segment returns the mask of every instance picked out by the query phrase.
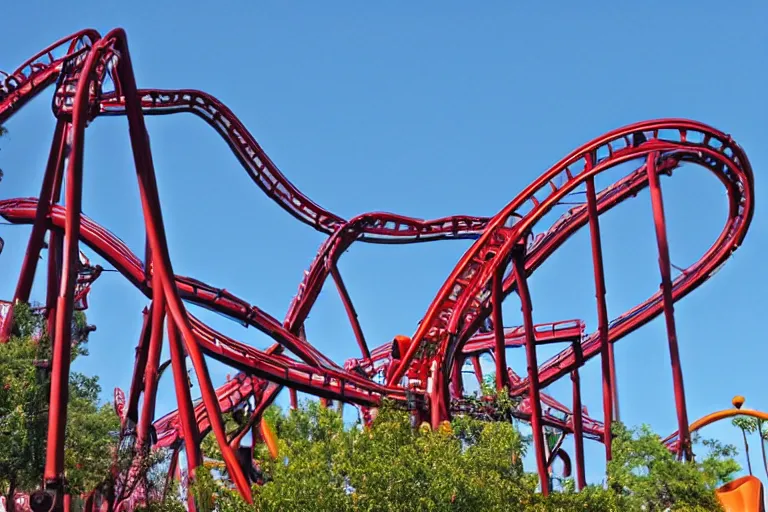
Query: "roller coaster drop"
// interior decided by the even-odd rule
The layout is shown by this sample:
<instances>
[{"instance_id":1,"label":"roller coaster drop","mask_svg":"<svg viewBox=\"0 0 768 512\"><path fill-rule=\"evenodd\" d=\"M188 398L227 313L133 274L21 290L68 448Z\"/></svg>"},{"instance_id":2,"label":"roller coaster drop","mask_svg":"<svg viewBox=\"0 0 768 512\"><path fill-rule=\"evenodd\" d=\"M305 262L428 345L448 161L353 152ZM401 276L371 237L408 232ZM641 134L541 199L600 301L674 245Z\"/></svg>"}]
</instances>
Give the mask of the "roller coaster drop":
<instances>
[{"instance_id":1,"label":"roller coaster drop","mask_svg":"<svg viewBox=\"0 0 768 512\"><path fill-rule=\"evenodd\" d=\"M583 437L604 441L607 459L611 458L610 425L617 407L612 344L662 313L666 319L679 430L668 442L680 457L691 457L683 378L677 344L673 304L709 278L742 243L754 211L753 173L745 153L729 136L704 124L684 119L647 120L611 132L576 149L533 182L492 218L457 216L426 221L388 213L368 213L347 221L315 204L285 178L234 114L211 95L195 90L137 90L124 30L117 29L104 36L87 29L52 44L5 77L0 88L0 124L6 121L46 87L56 85L52 106L57 122L39 198L0 200L0 215L12 223L33 225L13 302L0 305L3 341L9 336L14 303L28 301L39 257L49 232L47 294L45 309L54 347L45 479L48 489L61 489L73 308L87 306L87 294L102 268L92 266L80 251L81 242L111 264L150 299L137 349L135 367L128 398L117 391L115 401L125 429L135 432L137 446L172 447L174 468L184 447L189 472L201 464L200 441L211 429L217 440L230 478L245 499L251 501L249 466L238 459L241 439L252 429L255 434L264 410L286 386L295 405L297 391L358 406L366 422L385 396L410 408L418 421L428 421L434 428L458 411L467 411L461 369L468 360L481 381L480 355L489 354L495 359L497 387L522 400L513 415L532 423L535 455L543 493L547 493L549 464L563 449L549 450L544 441L543 427L574 436L577 485L585 486ZM283 322L221 288L173 274L144 115L195 113L220 134L257 186L291 215L328 236L306 274ZM339 257L355 241L385 244L411 244L445 239L475 239L440 289L414 334L370 350L337 265ZM146 255L143 261L113 234L81 214L84 138L86 125L99 116L127 116L147 235ZM599 215L639 192L649 186L659 253L660 291L610 322L606 306ZM672 174L682 163L700 164L718 177L727 191L730 213L721 234L700 260L672 278L659 176ZM579 320L535 325L527 279L570 236L588 223L591 239L599 328L589 335ZM303 325L329 275L337 286L362 355L339 366L308 341ZM187 312L183 302L201 305L270 335L277 343L263 351L222 335ZM602 359L604 424L586 417L581 402L579 368L597 354ZM171 363L179 409L155 421L154 410L159 372ZM541 392L541 388L568 374L573 382L572 410ZM503 328L501 302L514 291L519 297L524 318L522 327ZM215 390L205 362L206 354L242 372ZM595 176L630 160L640 162L636 169L603 190L596 191ZM574 193L585 194L585 202L574 205L552 226L541 225L546 213ZM505 347L525 346L528 375L522 378L506 365ZM221 414L248 406L249 416L240 431L227 438ZM539 366L535 346L557 341L571 346ZM187 381L185 356L189 356L201 389L202 402L193 403ZM171 362L159 364L166 323ZM62 185L65 189L65 203L60 203ZM286 348L298 361L283 354Z\"/></svg>"}]
</instances>

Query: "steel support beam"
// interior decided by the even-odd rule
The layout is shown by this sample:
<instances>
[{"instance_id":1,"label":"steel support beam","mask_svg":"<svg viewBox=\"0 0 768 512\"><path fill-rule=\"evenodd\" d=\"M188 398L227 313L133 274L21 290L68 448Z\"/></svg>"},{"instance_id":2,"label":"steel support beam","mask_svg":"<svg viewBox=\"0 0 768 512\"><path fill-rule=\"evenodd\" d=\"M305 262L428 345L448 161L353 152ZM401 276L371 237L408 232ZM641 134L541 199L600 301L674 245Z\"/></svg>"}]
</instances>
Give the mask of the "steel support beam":
<instances>
[{"instance_id":1,"label":"steel support beam","mask_svg":"<svg viewBox=\"0 0 768 512\"><path fill-rule=\"evenodd\" d=\"M575 460L576 468L576 482L578 490L582 490L586 485L584 450L582 401L581 396L579 366L578 364L575 369L571 371L572 389L573 427ZM577 341L572 344L574 352L580 355L580 341ZM581 358L579 357L579 364Z\"/></svg>"},{"instance_id":2,"label":"steel support beam","mask_svg":"<svg viewBox=\"0 0 768 512\"><path fill-rule=\"evenodd\" d=\"M549 477L546 463L542 419L542 407L541 407L534 325L532 314L532 303L527 282L527 277L525 273L524 248L519 246L512 258L514 275L521 304L526 342L526 351L529 382L529 398L531 402L531 421L534 449L542 494L546 496L549 492Z\"/></svg>"},{"instance_id":3,"label":"steel support beam","mask_svg":"<svg viewBox=\"0 0 768 512\"><path fill-rule=\"evenodd\" d=\"M503 322L502 308L503 296L503 267L499 267L494 273L492 284L492 315L495 344L495 350L494 355L496 370L496 388L500 391L508 384L506 356L506 343Z\"/></svg>"},{"instance_id":4,"label":"steel support beam","mask_svg":"<svg viewBox=\"0 0 768 512\"><path fill-rule=\"evenodd\" d=\"M370 360L371 357L357 314L342 278L336 265L331 266L330 272L338 290L350 322L358 344L362 354L365 359Z\"/></svg>"},{"instance_id":5,"label":"steel support beam","mask_svg":"<svg viewBox=\"0 0 768 512\"><path fill-rule=\"evenodd\" d=\"M676 409L680 439L678 446L678 457L690 460L692 456L686 401L681 363L679 353L674 314L674 302L672 294L671 264L670 260L662 193L659 178L656 169L656 161L659 155L655 152L648 155L646 162L657 242L659 257L658 261L661 275L661 288L672 370Z\"/></svg>"},{"instance_id":6,"label":"steel support beam","mask_svg":"<svg viewBox=\"0 0 768 512\"><path fill-rule=\"evenodd\" d=\"M599 222L595 186L593 177L589 177L586 182L587 194L587 202L591 240L598 322L598 329L601 351L603 402L605 437L604 441L606 456L606 461L612 460L612 441L611 426L614 419L614 402L615 398L614 381L615 371L612 366L612 352L613 348L609 340L609 323L606 299L606 291Z\"/></svg>"}]
</instances>

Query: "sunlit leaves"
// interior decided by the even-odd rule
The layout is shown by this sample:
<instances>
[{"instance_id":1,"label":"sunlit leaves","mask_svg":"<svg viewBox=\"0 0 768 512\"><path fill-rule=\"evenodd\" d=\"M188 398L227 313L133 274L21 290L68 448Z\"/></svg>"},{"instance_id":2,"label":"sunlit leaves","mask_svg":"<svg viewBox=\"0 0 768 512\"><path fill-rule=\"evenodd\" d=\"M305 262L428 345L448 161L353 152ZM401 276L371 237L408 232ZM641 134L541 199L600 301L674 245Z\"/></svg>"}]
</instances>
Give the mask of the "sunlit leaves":
<instances>
[{"instance_id":1,"label":"sunlit leaves","mask_svg":"<svg viewBox=\"0 0 768 512\"><path fill-rule=\"evenodd\" d=\"M0 487L7 493L11 484L18 490L28 490L37 488L42 478L46 450L50 383L50 341L45 329L45 317L24 304L14 306L12 336L8 343L0 345ZM116 440L115 434L120 430L119 420L109 405L99 405L100 388L97 377L89 377L72 371L69 382L69 400L65 444L65 470L67 490L74 495L92 490L108 475ZM75 343L72 352L72 359L87 354L86 347L88 331L84 314L77 312L73 320L72 332Z\"/></svg>"},{"instance_id":2,"label":"sunlit leaves","mask_svg":"<svg viewBox=\"0 0 768 512\"><path fill-rule=\"evenodd\" d=\"M204 475L193 487L207 510L215 509L222 512L294 510L336 511L469 510L631 512L720 510L714 494L714 488L730 478L739 467L732 458L736 448L713 441L703 441L704 451L694 465L680 462L646 426L631 432L617 424L613 460L609 467L609 486L593 485L576 493L572 479L565 480L561 488L546 498L537 492L538 476L524 471L522 461L529 444L513 424L504 421L490 422L459 416L452 421L451 427L437 430L414 428L407 413L388 407L381 409L372 427L367 429L359 424L345 428L339 415L315 402L310 402L299 409L283 414L276 408L270 408L264 416L276 431L280 446L280 460L270 461L266 447L257 446L256 456L266 476L266 485L254 488L255 504L250 508L232 492Z\"/></svg>"},{"instance_id":3,"label":"sunlit leaves","mask_svg":"<svg viewBox=\"0 0 768 512\"><path fill-rule=\"evenodd\" d=\"M617 423L614 427L613 459L608 465L609 484L611 489L625 498L630 510L646 510L650 512L668 510L720 510L714 492L715 486L730 478L740 468L731 458L736 448L708 440L704 445L708 450L701 461L689 464L677 461L675 455L660 442L660 438L645 425L631 432Z\"/></svg>"}]
</instances>

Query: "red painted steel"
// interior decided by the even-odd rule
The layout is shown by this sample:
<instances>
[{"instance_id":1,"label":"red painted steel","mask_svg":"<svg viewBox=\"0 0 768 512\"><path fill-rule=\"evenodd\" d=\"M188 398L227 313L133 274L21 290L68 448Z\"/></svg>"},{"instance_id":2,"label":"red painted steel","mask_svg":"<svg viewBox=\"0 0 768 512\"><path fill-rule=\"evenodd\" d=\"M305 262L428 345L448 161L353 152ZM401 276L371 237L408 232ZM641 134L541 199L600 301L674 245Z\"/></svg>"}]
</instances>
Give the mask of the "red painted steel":
<instances>
[{"instance_id":1,"label":"red painted steel","mask_svg":"<svg viewBox=\"0 0 768 512\"><path fill-rule=\"evenodd\" d=\"M675 399L678 422L678 432L680 432L680 440L678 446L678 456L692 459L687 411L680 358L679 353L673 307L671 271L662 194L658 176L655 171L657 161L660 155L656 153L649 153L647 157L646 168L649 178L654 221L658 247L659 257L658 261L662 280L661 285L664 312L672 367Z\"/></svg>"},{"instance_id":2,"label":"red painted steel","mask_svg":"<svg viewBox=\"0 0 768 512\"><path fill-rule=\"evenodd\" d=\"M138 423L139 417L138 406L144 380L144 376L147 364L151 332L150 327L150 321L154 305L151 304L142 311L143 319L138 344L136 348L136 353L132 381L128 399L126 412L124 417L134 423ZM57 233L53 229L51 233Z\"/></svg>"},{"instance_id":3,"label":"red painted steel","mask_svg":"<svg viewBox=\"0 0 768 512\"><path fill-rule=\"evenodd\" d=\"M539 475L542 494L547 495L549 491L549 479L545 457L545 449L542 424L541 425L542 412L538 374L538 368L532 311L532 302L527 283L524 266L524 254L517 252L512 257L513 272L518 286L518 293L520 300L526 334L526 353L529 379L530 385L529 394L532 404L532 410L531 423L534 449Z\"/></svg>"},{"instance_id":4,"label":"red painted steel","mask_svg":"<svg viewBox=\"0 0 768 512\"><path fill-rule=\"evenodd\" d=\"M165 302L161 287L157 286L157 292L153 299L153 309L151 317L151 328L146 367L144 374L144 387L142 408L137 431L137 443L141 449L146 448L150 433L149 428L154 420L158 372L162 347L163 331L165 316Z\"/></svg>"},{"instance_id":5,"label":"red painted steel","mask_svg":"<svg viewBox=\"0 0 768 512\"><path fill-rule=\"evenodd\" d=\"M573 415L572 419L574 435L574 449L576 457L577 489L580 490L586 486L585 465L583 441L583 414L581 397L580 382L580 377L578 368L571 371L572 387Z\"/></svg>"},{"instance_id":6,"label":"red painted steel","mask_svg":"<svg viewBox=\"0 0 768 512\"><path fill-rule=\"evenodd\" d=\"M612 363L610 352L611 348L608 334L609 322L606 301L606 288L602 255L602 247L597 208L597 202L594 179L589 177L586 182L586 190L589 220L592 249L596 299L597 303L598 329L601 355L604 421L606 431L605 448L607 461L612 460L612 445L611 426L614 419L614 385ZM594 165L591 154L587 165Z\"/></svg>"},{"instance_id":7,"label":"red painted steel","mask_svg":"<svg viewBox=\"0 0 768 512\"><path fill-rule=\"evenodd\" d=\"M174 383L179 410L180 423L184 441L188 472L190 476L194 476L195 469L200 466L202 459L199 444L201 440L199 434L198 426L195 420L191 397L187 381L186 365L183 359L183 348L179 339L179 335L176 325L168 322L168 338L171 355ZM194 500L189 500L190 507L194 505Z\"/></svg>"},{"instance_id":8,"label":"red painted steel","mask_svg":"<svg viewBox=\"0 0 768 512\"><path fill-rule=\"evenodd\" d=\"M348 292L338 269L335 265L331 269L331 274L336 285L354 332L358 344L364 359L370 359L371 355L361 328L356 312L352 303Z\"/></svg>"},{"instance_id":9,"label":"red painted steel","mask_svg":"<svg viewBox=\"0 0 768 512\"><path fill-rule=\"evenodd\" d=\"M610 457L610 439L603 425L582 412L579 368L599 353L603 361L604 418L609 425L618 413L613 343L657 316L666 316L682 450L688 450L687 419L672 305L711 277L743 241L754 211L753 173L745 153L730 137L702 123L681 119L644 121L612 131L576 149L529 185L492 218L461 215L425 221L390 213L368 213L346 220L316 204L287 179L230 109L214 97L198 90L137 90L124 31L115 30L103 37L93 30L84 30L54 43L13 71L0 84L0 123L5 122L48 86L55 85L53 108L57 123L39 198L0 200L0 215L12 223L33 225L14 301L28 301L46 231L50 233L46 310L54 340L49 438L45 475L49 487L61 486L71 320L74 308L87 308L87 293L103 269L91 266L80 251L80 242L101 256L150 300L139 341L123 426L137 424L139 443L172 448L175 458L183 442L190 471L200 464L199 442L211 430L220 445L229 475L245 499L250 500L249 483L233 452L286 385L295 408L298 391L360 407L366 422L384 397L414 408L416 418L430 418L435 425L463 407L462 367L468 357L479 384L483 380L479 357L489 353L495 360L497 387L509 386L511 396L523 398L513 415L533 424L535 454L544 493L549 488L541 427L548 426L576 436L577 485L584 487L583 437L602 440ZM144 116L190 113L202 119L224 139L248 175L267 196L296 218L327 236L305 274L282 322L228 291L173 273ZM353 243L403 244L467 238L476 240L441 287L403 353L397 354L391 342L369 349L350 296L338 270L338 261ZM81 213L85 126L98 116L127 116L147 239L143 262L115 236ZM660 254L661 291L609 322L598 217L649 186ZM730 208L724 230L701 258L672 281L659 177L672 174L683 163L697 164L714 173L726 189ZM597 331L587 335L583 321L575 320L534 325L527 279L569 237L588 224L591 232L598 316ZM329 276L335 281L362 356L338 365L309 342L304 324ZM277 342L265 351L222 335L188 313L183 302L200 305L268 335ZM179 410L154 421L164 318ZM573 411L540 390L568 373L573 381ZM517 290L523 313L523 327L503 327L502 300ZM204 356L212 357L241 371L217 389L213 387ZM595 189L594 177L629 161L639 161L637 168L601 191ZM543 224L546 214L586 185L586 201L572 207L552 225ZM505 350L524 346L528 357L528 375L523 379L506 365ZM250 411L246 425L230 436L224 432L222 414L243 407ZM565 342L570 346L540 366L535 358L537 344ZM201 402L192 403L185 370L188 355L202 393ZM0 340L8 339L13 314L11 304L3 303ZM66 207L58 204L62 181L66 187ZM490 316L494 327L480 329ZM385 376L385 385L373 381Z\"/></svg>"},{"instance_id":10,"label":"red painted steel","mask_svg":"<svg viewBox=\"0 0 768 512\"><path fill-rule=\"evenodd\" d=\"M494 351L496 367L496 384L497 390L502 390L506 385L507 378L506 349L506 342L503 324L502 306L503 284L503 277L502 268L495 272L492 284L492 316L495 346L494 344Z\"/></svg>"}]
</instances>

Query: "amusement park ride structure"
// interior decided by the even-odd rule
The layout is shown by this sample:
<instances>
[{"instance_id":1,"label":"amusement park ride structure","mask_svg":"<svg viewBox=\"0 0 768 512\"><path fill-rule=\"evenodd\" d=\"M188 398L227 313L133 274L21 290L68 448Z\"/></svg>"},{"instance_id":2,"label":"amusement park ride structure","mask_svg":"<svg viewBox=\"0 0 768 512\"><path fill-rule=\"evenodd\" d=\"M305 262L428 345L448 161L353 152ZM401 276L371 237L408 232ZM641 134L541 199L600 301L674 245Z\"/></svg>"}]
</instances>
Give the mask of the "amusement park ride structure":
<instances>
[{"instance_id":1,"label":"amusement park ride structure","mask_svg":"<svg viewBox=\"0 0 768 512\"><path fill-rule=\"evenodd\" d=\"M409 408L419 422L428 421L434 428L465 406L461 367L469 360L481 381L480 355L490 354L495 362L497 388L521 399L513 415L532 424L534 450L543 493L548 493L548 470L557 453L545 447L543 427L574 436L577 486L585 486L583 437L604 441L607 460L611 458L610 426L616 406L613 343L663 313L667 328L679 431L667 441L680 457L691 458L690 435L672 305L712 276L743 241L754 211L753 173L745 153L728 135L699 122L682 119L651 120L616 129L576 149L545 172L492 218L456 216L425 221L389 213L368 213L346 220L314 203L286 179L235 115L217 99L201 91L137 89L125 33L117 28L104 36L88 29L53 43L0 81L0 124L6 121L48 86L55 86L52 108L57 121L39 197L0 200L0 215L12 223L33 225L13 301L0 306L1 339L9 337L14 304L29 301L34 275L48 233L47 296L44 308L53 342L52 379L45 478L47 489L61 489L73 308L87 306L87 293L103 269L92 266L80 249L82 243L106 261L149 298L137 349L133 380L127 397L115 394L124 429L134 430L138 447L171 447L174 467L183 447L189 471L201 465L200 441L211 430L219 444L228 474L245 500L252 500L248 470L236 455L247 432L259 428L262 412L287 387L294 405L297 391L358 406L367 422L384 397ZM196 114L224 139L247 173L266 195L300 221L327 236L299 287L283 322L228 291L173 273L144 115ZM435 295L416 332L370 350L336 262L352 243L409 244L452 239L475 240ZM100 116L127 116L148 241L144 260L133 254L120 239L81 213L85 127ZM649 187L659 255L660 290L640 304L610 321L607 310L599 216ZM672 279L660 176L671 175L683 163L700 165L715 175L726 189L730 213L718 238L701 258ZM587 224L590 231L598 324L591 334L580 320L535 324L527 278L572 235ZM303 326L327 278L335 281L362 355L340 366L313 346ZM277 343L262 351L219 333L186 311L184 302L206 307L269 335ZM601 357L604 425L582 413L579 368L595 355ZM155 421L158 374L170 363L179 409ZM541 388L568 374L573 382L572 409L541 392ZM522 304L523 326L504 328L502 301L514 292ZM205 355L241 371L216 390L209 375ZM636 168L603 190L596 189L595 176L627 162L639 162ZM506 365L505 348L523 345L527 356L527 375L520 377ZM248 406L248 417L239 432L228 438L221 414ZM550 226L544 222L547 213L576 193L585 197ZM558 342L570 346L539 366L536 346ZM192 362L203 400L193 403L187 382L186 357ZM170 345L171 362L160 364L163 339Z\"/></svg>"}]
</instances>

